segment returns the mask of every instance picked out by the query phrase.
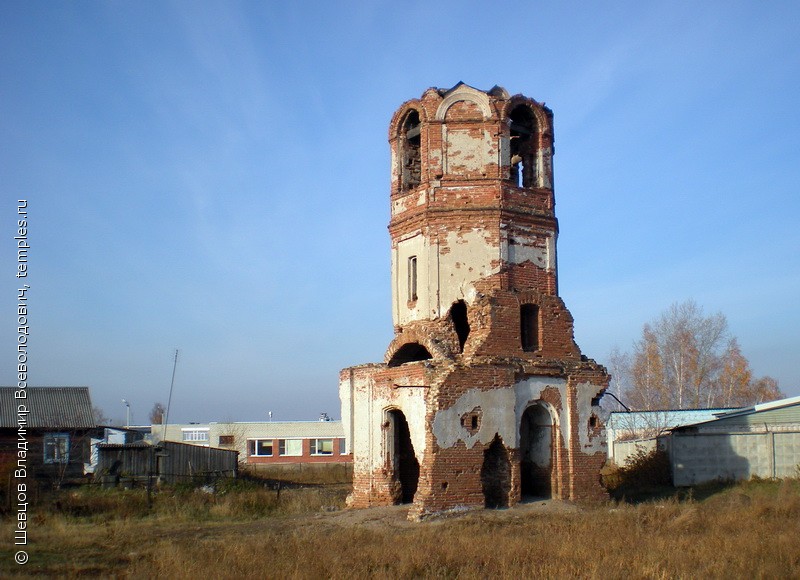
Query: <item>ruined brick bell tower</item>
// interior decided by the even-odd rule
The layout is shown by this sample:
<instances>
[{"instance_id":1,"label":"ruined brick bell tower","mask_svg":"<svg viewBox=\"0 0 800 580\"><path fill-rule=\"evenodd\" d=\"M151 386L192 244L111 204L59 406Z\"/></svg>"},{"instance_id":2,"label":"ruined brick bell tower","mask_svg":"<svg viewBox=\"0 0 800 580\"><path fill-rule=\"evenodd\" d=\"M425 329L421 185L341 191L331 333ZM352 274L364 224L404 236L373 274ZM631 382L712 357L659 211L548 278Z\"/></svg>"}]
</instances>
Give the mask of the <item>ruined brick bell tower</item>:
<instances>
[{"instance_id":1,"label":"ruined brick bell tower","mask_svg":"<svg viewBox=\"0 0 800 580\"><path fill-rule=\"evenodd\" d=\"M342 414L354 459L353 507L413 502L410 518L461 506L508 507L526 496L572 499L604 497L598 474L605 456L597 403L610 379L604 368L582 355L573 338L573 319L558 295L556 248L558 224L555 216L552 169L553 140L552 111L533 100L495 87L486 93L461 83L448 90L430 88L420 98L405 102L393 116L388 133L392 156L391 204L392 308L395 334L382 363L345 368L340 375Z\"/></svg>"}]
</instances>

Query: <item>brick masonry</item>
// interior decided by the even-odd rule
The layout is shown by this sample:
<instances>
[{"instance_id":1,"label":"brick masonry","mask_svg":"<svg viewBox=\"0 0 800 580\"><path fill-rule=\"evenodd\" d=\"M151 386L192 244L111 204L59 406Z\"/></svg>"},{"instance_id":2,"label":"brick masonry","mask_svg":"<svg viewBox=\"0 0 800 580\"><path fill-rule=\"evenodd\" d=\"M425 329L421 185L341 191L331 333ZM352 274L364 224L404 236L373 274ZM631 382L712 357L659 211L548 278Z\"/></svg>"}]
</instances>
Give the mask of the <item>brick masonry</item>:
<instances>
[{"instance_id":1,"label":"brick masonry","mask_svg":"<svg viewBox=\"0 0 800 580\"><path fill-rule=\"evenodd\" d=\"M388 133L392 156L391 197L392 308L395 334L383 362L346 368L340 373L340 397L354 462L354 489L350 505L361 507L413 500L410 518L455 508L514 505L528 489L563 499L598 499L606 495L598 480L605 454L603 430L595 405L610 381L605 368L583 355L573 338L573 318L558 295L556 248L558 228L552 184L553 118L550 110L536 101L495 87L486 93L460 83L450 90L429 89L419 98L404 103L393 116Z\"/></svg>"}]
</instances>

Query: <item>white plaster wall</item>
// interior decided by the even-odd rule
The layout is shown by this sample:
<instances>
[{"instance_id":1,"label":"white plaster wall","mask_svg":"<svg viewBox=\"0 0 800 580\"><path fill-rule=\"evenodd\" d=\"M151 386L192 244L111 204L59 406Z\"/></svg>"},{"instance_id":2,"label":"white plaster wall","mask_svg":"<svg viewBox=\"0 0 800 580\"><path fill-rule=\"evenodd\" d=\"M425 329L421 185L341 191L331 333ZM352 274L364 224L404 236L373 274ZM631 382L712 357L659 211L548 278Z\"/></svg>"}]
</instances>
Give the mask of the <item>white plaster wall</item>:
<instances>
[{"instance_id":1,"label":"white plaster wall","mask_svg":"<svg viewBox=\"0 0 800 580\"><path fill-rule=\"evenodd\" d=\"M371 450L370 433L371 424L369 415L371 408L369 397L372 391L370 378L357 375L343 380L340 386L340 397L343 402L342 414L345 421L345 408L344 401L349 399L351 429L352 437L350 450L353 455L355 469L361 470L368 469L370 464L369 458Z\"/></svg>"},{"instance_id":2,"label":"white plaster wall","mask_svg":"<svg viewBox=\"0 0 800 580\"><path fill-rule=\"evenodd\" d=\"M467 129L450 129L443 124L443 140L446 144L445 165L444 169L447 174L463 175L486 174L486 165L499 163L498 153L494 148L492 136L488 130L483 130L479 138L473 137L473 130Z\"/></svg>"},{"instance_id":3,"label":"white plaster wall","mask_svg":"<svg viewBox=\"0 0 800 580\"><path fill-rule=\"evenodd\" d=\"M602 436L590 437L590 433L588 424L593 410L591 406L591 401L597 394L599 387L590 383L579 383L577 387L578 429L580 444L583 451L589 454L597 452L606 452L606 441Z\"/></svg>"},{"instance_id":4,"label":"white plaster wall","mask_svg":"<svg viewBox=\"0 0 800 580\"><path fill-rule=\"evenodd\" d=\"M393 400L379 400L381 411L379 415L381 421L385 420L383 410L390 406L403 412L409 428L411 442L418 462L422 464L425 449L426 415L426 399L427 387L403 387L395 390ZM383 430L374 431L380 439L380 457L376 464L383 465L383 459L388 455L384 445Z\"/></svg>"},{"instance_id":5,"label":"white plaster wall","mask_svg":"<svg viewBox=\"0 0 800 580\"><path fill-rule=\"evenodd\" d=\"M472 448L476 443L489 444L497 432L506 444L511 446L516 439L517 427L514 422L514 417L510 410L514 408L515 400L514 388L510 387L484 391L477 389L471 389L463 394L452 407L437 412L434 417L433 432L439 446L443 448L452 448L460 440L464 442L467 448ZM482 413L480 428L476 433L472 434L461 425L460 417L476 408L480 406Z\"/></svg>"},{"instance_id":6,"label":"white plaster wall","mask_svg":"<svg viewBox=\"0 0 800 580\"><path fill-rule=\"evenodd\" d=\"M528 261L544 269L551 270L555 269L555 253L552 249L554 245L552 236L548 236L545 241L545 246L537 245L538 237L532 234L530 235L511 235L508 245L508 262L518 264Z\"/></svg>"},{"instance_id":7,"label":"white plaster wall","mask_svg":"<svg viewBox=\"0 0 800 580\"><path fill-rule=\"evenodd\" d=\"M391 151L390 150L391 158L390 164L391 172L391 182L393 186L399 186L399 178L400 180L399 168L397 160L397 153L394 147L390 147Z\"/></svg>"},{"instance_id":8,"label":"white plaster wall","mask_svg":"<svg viewBox=\"0 0 800 580\"><path fill-rule=\"evenodd\" d=\"M391 206L391 212L392 216L399 214L407 210L424 205L427 200L427 189L423 188L421 189L416 189L392 201Z\"/></svg>"},{"instance_id":9,"label":"white plaster wall","mask_svg":"<svg viewBox=\"0 0 800 580\"><path fill-rule=\"evenodd\" d=\"M559 390L562 402L566 407L566 380L556 378L533 377L506 388L499 388L486 391L471 389L467 391L449 408L436 412L433 423L433 433L440 447L447 448L455 446L458 441L463 441L468 448L472 448L476 443L487 444L491 442L497 432L508 447L519 447L519 427L524 411L534 402L540 399L545 388L552 387ZM460 418L463 414L471 412L475 407L480 407L482 411L480 428L475 434L471 434L460 424ZM569 417L567 409L563 410L556 419L557 426L561 431L564 441L569 441Z\"/></svg>"},{"instance_id":10,"label":"white plaster wall","mask_svg":"<svg viewBox=\"0 0 800 580\"><path fill-rule=\"evenodd\" d=\"M463 298L469 305L474 302L476 294L473 283L499 271L500 249L496 242L492 242L485 231L474 228L463 232L449 231L443 245L449 249L445 252L438 248L437 272L439 301L437 309L432 303L431 317L444 316L454 302Z\"/></svg>"},{"instance_id":11,"label":"white plaster wall","mask_svg":"<svg viewBox=\"0 0 800 580\"><path fill-rule=\"evenodd\" d=\"M530 461L541 467L550 467L551 461L552 425L546 425L533 430L530 436L530 447L527 454Z\"/></svg>"},{"instance_id":12,"label":"white plaster wall","mask_svg":"<svg viewBox=\"0 0 800 580\"><path fill-rule=\"evenodd\" d=\"M384 425L386 419L385 414L386 409L399 409L404 415L408 424L411 440L417 460L421 463L425 450L425 405L426 387L402 387L393 391L391 396L378 396L373 387L371 377L356 377L351 385L349 378L340 382L340 397L342 401L342 422L350 421L352 436L351 450L356 470L370 472L384 467L387 455ZM351 415L345 418L345 406L350 406Z\"/></svg>"},{"instance_id":13,"label":"white plaster wall","mask_svg":"<svg viewBox=\"0 0 800 580\"><path fill-rule=\"evenodd\" d=\"M352 453L353 445L353 412L353 393L349 376L345 379L340 380L339 389L339 395L341 406L341 412L342 424L346 440L346 453Z\"/></svg>"},{"instance_id":14,"label":"white plaster wall","mask_svg":"<svg viewBox=\"0 0 800 580\"><path fill-rule=\"evenodd\" d=\"M543 188L552 188L552 162L551 164L552 156L552 152L551 148L545 148L540 151L537 161L537 171L539 186Z\"/></svg>"},{"instance_id":15,"label":"white plaster wall","mask_svg":"<svg viewBox=\"0 0 800 580\"><path fill-rule=\"evenodd\" d=\"M392 257L393 320L396 325L403 325L415 320L439 318L446 315L452 304L462 298L469 304L473 303L476 293L473 285L477 280L499 272L500 251L496 244L492 245L486 232L477 228L462 232L448 232L444 243L431 245L426 236L419 234L399 241ZM417 255L417 278L418 300L413 306L409 306L408 285L408 257Z\"/></svg>"},{"instance_id":16,"label":"white plaster wall","mask_svg":"<svg viewBox=\"0 0 800 580\"><path fill-rule=\"evenodd\" d=\"M417 234L399 241L392 256L392 285L393 321L395 325L403 325L414 320L428 318L432 297L435 305L435 288L431 288L431 252L427 237L418 232ZM409 306L409 259L412 255L417 257L417 301L413 306Z\"/></svg>"},{"instance_id":17,"label":"white plaster wall","mask_svg":"<svg viewBox=\"0 0 800 580\"><path fill-rule=\"evenodd\" d=\"M557 414L557 425L553 426L560 428L563 441L568 442L569 440L571 422L568 408L567 385L565 379L541 377L530 377L514 385L516 397L515 414L515 423L517 431L517 437L514 441L515 448L519 446L518 427L522 421L522 416L531 403L540 399L543 391L548 387L553 387L558 389L563 410L559 413L548 405L544 405L553 414Z\"/></svg>"}]
</instances>

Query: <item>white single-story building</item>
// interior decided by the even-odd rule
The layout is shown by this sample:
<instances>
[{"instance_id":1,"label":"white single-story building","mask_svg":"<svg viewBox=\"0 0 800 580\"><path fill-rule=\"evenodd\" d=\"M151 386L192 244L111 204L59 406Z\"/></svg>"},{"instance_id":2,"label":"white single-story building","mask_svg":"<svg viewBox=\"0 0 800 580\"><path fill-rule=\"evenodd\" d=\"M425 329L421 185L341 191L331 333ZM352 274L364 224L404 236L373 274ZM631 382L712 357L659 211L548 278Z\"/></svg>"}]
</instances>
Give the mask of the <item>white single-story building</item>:
<instances>
[{"instance_id":1,"label":"white single-story building","mask_svg":"<svg viewBox=\"0 0 800 580\"><path fill-rule=\"evenodd\" d=\"M240 463L252 466L261 466L282 464L351 463L352 459L347 443L342 422L324 419L316 421L218 422L157 425L150 426L147 438L150 442L170 441L235 450L239 452Z\"/></svg>"},{"instance_id":2,"label":"white single-story building","mask_svg":"<svg viewBox=\"0 0 800 580\"><path fill-rule=\"evenodd\" d=\"M721 414L710 420L673 428L668 436L674 486L689 486L713 480L734 480L749 479L754 476L764 478L783 478L800 476L800 396L797 396L730 411Z\"/></svg>"},{"instance_id":3,"label":"white single-story building","mask_svg":"<svg viewBox=\"0 0 800 580\"><path fill-rule=\"evenodd\" d=\"M655 448L657 438L667 433L673 428L711 420L722 414L735 410L730 408L709 408L711 409L657 410L621 412L611 412L606 423L607 451L608 458L620 466L624 465L627 458L634 454L637 448L643 448L648 451Z\"/></svg>"}]
</instances>

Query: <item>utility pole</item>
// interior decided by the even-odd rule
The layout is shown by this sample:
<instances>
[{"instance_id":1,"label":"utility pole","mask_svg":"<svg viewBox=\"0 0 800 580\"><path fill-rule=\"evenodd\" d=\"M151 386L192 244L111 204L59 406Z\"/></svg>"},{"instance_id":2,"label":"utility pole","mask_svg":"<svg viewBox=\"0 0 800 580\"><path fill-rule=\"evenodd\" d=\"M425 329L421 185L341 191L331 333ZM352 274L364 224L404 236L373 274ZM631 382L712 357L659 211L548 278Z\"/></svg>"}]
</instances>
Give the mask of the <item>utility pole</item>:
<instances>
[{"instance_id":1,"label":"utility pole","mask_svg":"<svg viewBox=\"0 0 800 580\"><path fill-rule=\"evenodd\" d=\"M168 420L171 401L173 390L179 350L176 347L174 355L174 362L171 382L169 394L168 403L164 420L164 424L162 440L166 440Z\"/></svg>"},{"instance_id":2,"label":"utility pole","mask_svg":"<svg viewBox=\"0 0 800 580\"><path fill-rule=\"evenodd\" d=\"M126 428L130 428L130 406L129 402L125 399L123 397L122 402L126 407Z\"/></svg>"}]
</instances>

